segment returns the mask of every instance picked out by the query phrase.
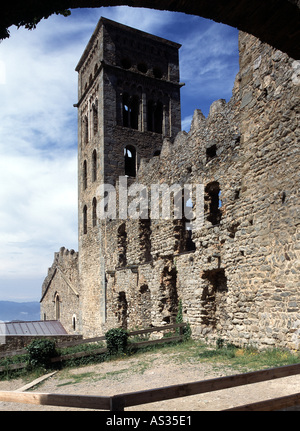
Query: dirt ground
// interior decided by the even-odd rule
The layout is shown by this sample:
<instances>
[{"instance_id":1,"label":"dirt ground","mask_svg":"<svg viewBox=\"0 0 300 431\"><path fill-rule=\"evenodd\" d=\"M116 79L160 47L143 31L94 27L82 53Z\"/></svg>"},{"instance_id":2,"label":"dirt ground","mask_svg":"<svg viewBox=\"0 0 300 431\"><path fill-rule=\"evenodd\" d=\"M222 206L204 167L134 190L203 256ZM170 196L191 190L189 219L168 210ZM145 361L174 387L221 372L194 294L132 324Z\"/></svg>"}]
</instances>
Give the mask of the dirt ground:
<instances>
[{"instance_id":1,"label":"dirt ground","mask_svg":"<svg viewBox=\"0 0 300 431\"><path fill-rule=\"evenodd\" d=\"M176 354L164 355L157 353L146 353L142 358L138 356L71 369L58 371L56 374L30 390L31 392L109 396L124 393L202 380L240 373L222 365L218 366L199 362L184 362L178 360ZM249 403L283 396L300 392L300 375L260 383L198 395L168 400L162 402L142 405L126 409L126 411L217 411ZM0 402L0 411L62 411L79 410L73 408L19 404L7 402ZM0 391L14 391L24 386L24 381L20 379L8 381L0 381Z\"/></svg>"}]
</instances>

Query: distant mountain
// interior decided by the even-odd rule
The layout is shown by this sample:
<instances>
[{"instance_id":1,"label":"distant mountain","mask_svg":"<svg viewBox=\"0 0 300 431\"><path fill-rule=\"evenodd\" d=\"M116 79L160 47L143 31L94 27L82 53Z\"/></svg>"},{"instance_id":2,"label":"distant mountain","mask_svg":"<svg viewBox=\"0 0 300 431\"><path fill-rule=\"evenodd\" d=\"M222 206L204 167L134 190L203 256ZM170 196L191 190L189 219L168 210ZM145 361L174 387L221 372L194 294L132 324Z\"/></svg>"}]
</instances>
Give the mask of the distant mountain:
<instances>
[{"instance_id":1,"label":"distant mountain","mask_svg":"<svg viewBox=\"0 0 300 431\"><path fill-rule=\"evenodd\" d=\"M31 321L40 320L40 302L22 302L4 301L0 301L0 321L10 321L14 320Z\"/></svg>"}]
</instances>

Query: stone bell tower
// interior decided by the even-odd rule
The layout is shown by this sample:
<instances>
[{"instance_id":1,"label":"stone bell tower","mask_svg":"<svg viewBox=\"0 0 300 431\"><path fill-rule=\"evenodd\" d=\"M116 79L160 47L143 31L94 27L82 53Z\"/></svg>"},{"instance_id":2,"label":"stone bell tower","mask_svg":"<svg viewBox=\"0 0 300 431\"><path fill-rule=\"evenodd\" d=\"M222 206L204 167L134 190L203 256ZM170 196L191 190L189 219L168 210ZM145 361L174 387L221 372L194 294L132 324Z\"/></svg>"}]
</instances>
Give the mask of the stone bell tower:
<instances>
[{"instance_id":1,"label":"stone bell tower","mask_svg":"<svg viewBox=\"0 0 300 431\"><path fill-rule=\"evenodd\" d=\"M76 68L78 75L78 147L79 240L79 260L81 331L85 337L100 334L106 318L105 234L107 221L97 219L97 187L104 182L115 185L120 175L135 178L142 158L150 158L158 155L165 137L173 138L181 129L180 95L178 51L181 45L117 23L101 17Z\"/></svg>"}]
</instances>

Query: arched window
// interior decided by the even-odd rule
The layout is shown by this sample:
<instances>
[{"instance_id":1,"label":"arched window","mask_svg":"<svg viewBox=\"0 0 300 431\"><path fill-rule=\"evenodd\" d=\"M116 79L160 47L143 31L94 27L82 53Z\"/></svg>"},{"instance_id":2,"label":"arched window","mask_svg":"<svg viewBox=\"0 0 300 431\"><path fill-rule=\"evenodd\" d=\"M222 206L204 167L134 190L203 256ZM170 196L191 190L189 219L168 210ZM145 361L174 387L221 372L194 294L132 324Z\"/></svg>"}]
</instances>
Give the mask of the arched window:
<instances>
[{"instance_id":1,"label":"arched window","mask_svg":"<svg viewBox=\"0 0 300 431\"><path fill-rule=\"evenodd\" d=\"M93 182L97 180L97 154L96 150L94 150L92 156L92 180Z\"/></svg>"},{"instance_id":2,"label":"arched window","mask_svg":"<svg viewBox=\"0 0 300 431\"><path fill-rule=\"evenodd\" d=\"M133 177L137 176L136 175L136 151L135 147L129 145L124 148L124 159L125 175Z\"/></svg>"},{"instance_id":3,"label":"arched window","mask_svg":"<svg viewBox=\"0 0 300 431\"><path fill-rule=\"evenodd\" d=\"M147 127L148 131L151 131L157 133L162 133L163 119L163 104L160 102L154 102L153 100L149 100L147 104Z\"/></svg>"},{"instance_id":4,"label":"arched window","mask_svg":"<svg viewBox=\"0 0 300 431\"><path fill-rule=\"evenodd\" d=\"M73 315L72 318L72 327L75 332L76 329L76 315Z\"/></svg>"},{"instance_id":5,"label":"arched window","mask_svg":"<svg viewBox=\"0 0 300 431\"><path fill-rule=\"evenodd\" d=\"M58 294L56 294L55 299L55 312L56 320L59 320L60 318L60 299Z\"/></svg>"},{"instance_id":6,"label":"arched window","mask_svg":"<svg viewBox=\"0 0 300 431\"><path fill-rule=\"evenodd\" d=\"M98 131L98 102L96 99L95 104L94 102L92 106L93 118L93 130L94 136Z\"/></svg>"},{"instance_id":7,"label":"arched window","mask_svg":"<svg viewBox=\"0 0 300 431\"><path fill-rule=\"evenodd\" d=\"M86 114L83 120L83 140L86 145L88 142L88 131L89 127L88 122L88 117Z\"/></svg>"},{"instance_id":8,"label":"arched window","mask_svg":"<svg viewBox=\"0 0 300 431\"><path fill-rule=\"evenodd\" d=\"M85 205L83 209L83 233L86 234L87 232L87 206Z\"/></svg>"},{"instance_id":9,"label":"arched window","mask_svg":"<svg viewBox=\"0 0 300 431\"><path fill-rule=\"evenodd\" d=\"M140 104L138 96L129 96L129 94L128 93L124 93L122 98L123 116L123 126L138 130L139 120L139 106Z\"/></svg>"},{"instance_id":10,"label":"arched window","mask_svg":"<svg viewBox=\"0 0 300 431\"><path fill-rule=\"evenodd\" d=\"M93 227L95 227L97 223L97 201L95 197L94 196L92 203L92 223Z\"/></svg>"},{"instance_id":11,"label":"arched window","mask_svg":"<svg viewBox=\"0 0 300 431\"><path fill-rule=\"evenodd\" d=\"M88 161L84 160L83 165L83 189L85 190L87 187L87 162Z\"/></svg>"}]
</instances>

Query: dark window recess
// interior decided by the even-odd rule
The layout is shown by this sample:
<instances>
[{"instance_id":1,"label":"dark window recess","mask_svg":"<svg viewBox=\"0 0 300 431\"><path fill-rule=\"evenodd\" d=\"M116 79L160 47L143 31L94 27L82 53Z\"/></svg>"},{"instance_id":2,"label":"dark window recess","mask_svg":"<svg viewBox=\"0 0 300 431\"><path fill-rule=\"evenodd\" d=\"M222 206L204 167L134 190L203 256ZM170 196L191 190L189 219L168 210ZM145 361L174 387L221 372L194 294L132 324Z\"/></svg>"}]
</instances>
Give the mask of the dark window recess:
<instances>
[{"instance_id":1,"label":"dark window recess","mask_svg":"<svg viewBox=\"0 0 300 431\"><path fill-rule=\"evenodd\" d=\"M137 66L138 70L143 73L146 73L148 69L147 65L144 63L139 63Z\"/></svg>"},{"instance_id":2,"label":"dark window recess","mask_svg":"<svg viewBox=\"0 0 300 431\"><path fill-rule=\"evenodd\" d=\"M94 196L92 203L92 224L94 228L97 224L97 201L95 197Z\"/></svg>"},{"instance_id":3,"label":"dark window recess","mask_svg":"<svg viewBox=\"0 0 300 431\"><path fill-rule=\"evenodd\" d=\"M217 153L217 148L216 144L215 144L211 146L206 149L207 162L216 157Z\"/></svg>"},{"instance_id":4,"label":"dark window recess","mask_svg":"<svg viewBox=\"0 0 300 431\"><path fill-rule=\"evenodd\" d=\"M160 102L154 102L150 100L147 105L147 127L148 131L151 131L157 133L162 133L163 117L163 104Z\"/></svg>"},{"instance_id":5,"label":"dark window recess","mask_svg":"<svg viewBox=\"0 0 300 431\"><path fill-rule=\"evenodd\" d=\"M134 147L129 145L125 147L124 152L124 159L125 171L125 175L133 177L137 176L136 175L136 151Z\"/></svg>"},{"instance_id":6,"label":"dark window recess","mask_svg":"<svg viewBox=\"0 0 300 431\"><path fill-rule=\"evenodd\" d=\"M93 131L95 135L98 131L98 105L97 101L92 105L93 117Z\"/></svg>"},{"instance_id":7,"label":"dark window recess","mask_svg":"<svg viewBox=\"0 0 300 431\"><path fill-rule=\"evenodd\" d=\"M203 290L201 298L201 310L200 314L202 323L203 324L211 326L215 328L217 323L218 317L223 311L221 308L224 302L224 296L228 290L227 284L227 280L224 269L220 268L219 269L209 270L204 271L202 278L205 284Z\"/></svg>"},{"instance_id":8,"label":"dark window recess","mask_svg":"<svg viewBox=\"0 0 300 431\"><path fill-rule=\"evenodd\" d=\"M118 229L118 263L120 267L122 267L126 266L127 262L127 238L126 227L125 223L122 223Z\"/></svg>"},{"instance_id":9,"label":"dark window recess","mask_svg":"<svg viewBox=\"0 0 300 431\"><path fill-rule=\"evenodd\" d=\"M123 114L123 126L138 130L139 110L139 100L138 96L129 96L129 94L128 93L124 93L122 98Z\"/></svg>"},{"instance_id":10,"label":"dark window recess","mask_svg":"<svg viewBox=\"0 0 300 431\"><path fill-rule=\"evenodd\" d=\"M85 190L87 187L87 164L86 159L83 164L83 189Z\"/></svg>"},{"instance_id":11,"label":"dark window recess","mask_svg":"<svg viewBox=\"0 0 300 431\"><path fill-rule=\"evenodd\" d=\"M121 64L122 68L126 69L127 70L131 68L131 60L127 58L125 58L121 60Z\"/></svg>"},{"instance_id":12,"label":"dark window recess","mask_svg":"<svg viewBox=\"0 0 300 431\"><path fill-rule=\"evenodd\" d=\"M222 214L220 209L221 205L221 202L219 198L220 194L219 182L212 182L207 185L205 189L205 193L204 200L205 198L204 208L207 215L207 220L211 222L213 224L211 225L216 225L220 223L221 217Z\"/></svg>"},{"instance_id":13,"label":"dark window recess","mask_svg":"<svg viewBox=\"0 0 300 431\"><path fill-rule=\"evenodd\" d=\"M94 150L92 156L92 180L93 182L97 180L97 154L96 150Z\"/></svg>"},{"instance_id":14,"label":"dark window recess","mask_svg":"<svg viewBox=\"0 0 300 431\"><path fill-rule=\"evenodd\" d=\"M160 79L162 78L163 74L161 69L156 67L156 68L153 69L153 74L155 78Z\"/></svg>"},{"instance_id":15,"label":"dark window recess","mask_svg":"<svg viewBox=\"0 0 300 431\"><path fill-rule=\"evenodd\" d=\"M88 128L89 130L88 118L89 117L85 116L83 122L83 127L84 135L83 140L84 138L84 143L87 144L88 142Z\"/></svg>"},{"instance_id":16,"label":"dark window recess","mask_svg":"<svg viewBox=\"0 0 300 431\"><path fill-rule=\"evenodd\" d=\"M86 234L87 234L87 206L85 205L83 209L83 233Z\"/></svg>"}]
</instances>

